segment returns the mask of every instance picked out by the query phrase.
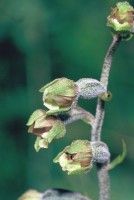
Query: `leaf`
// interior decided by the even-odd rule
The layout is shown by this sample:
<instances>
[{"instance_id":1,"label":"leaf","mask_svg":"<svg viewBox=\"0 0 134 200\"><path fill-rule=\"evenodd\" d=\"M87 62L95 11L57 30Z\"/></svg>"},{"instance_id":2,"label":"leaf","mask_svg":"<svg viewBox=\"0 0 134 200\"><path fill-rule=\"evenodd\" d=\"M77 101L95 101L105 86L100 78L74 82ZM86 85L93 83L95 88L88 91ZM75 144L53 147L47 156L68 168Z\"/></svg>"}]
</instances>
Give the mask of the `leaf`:
<instances>
[{"instance_id":1,"label":"leaf","mask_svg":"<svg viewBox=\"0 0 134 200\"><path fill-rule=\"evenodd\" d=\"M110 170L114 168L118 165L122 163L124 160L126 156L127 152L126 144L124 140L122 140L123 151L121 155L117 156L108 166L108 170Z\"/></svg>"}]
</instances>

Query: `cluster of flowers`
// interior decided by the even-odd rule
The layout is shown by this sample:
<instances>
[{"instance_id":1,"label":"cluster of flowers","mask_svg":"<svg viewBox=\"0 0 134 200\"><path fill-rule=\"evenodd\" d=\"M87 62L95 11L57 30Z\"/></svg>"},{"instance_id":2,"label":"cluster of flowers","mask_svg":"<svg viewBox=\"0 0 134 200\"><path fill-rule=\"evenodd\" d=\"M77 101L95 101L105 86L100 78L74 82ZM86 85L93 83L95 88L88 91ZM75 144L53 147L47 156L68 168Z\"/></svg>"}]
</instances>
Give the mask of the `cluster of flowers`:
<instances>
[{"instance_id":1,"label":"cluster of flowers","mask_svg":"<svg viewBox=\"0 0 134 200\"><path fill-rule=\"evenodd\" d=\"M59 78L51 82L40 89L40 92L43 92L43 105L49 109L45 110L40 109L35 111L31 116L27 124L29 127L28 132L35 134L37 138L35 142L35 149L37 152L41 148L48 148L48 144L52 142L54 139L58 139L64 136L66 131L65 125L75 120L82 119L92 125L95 119L94 119L93 115L88 112L77 106L78 99L80 98L89 99L101 96L103 100L108 100L107 98L108 94L103 85L98 81L94 79L88 78L83 78L75 82L69 79L65 78ZM109 152L105 144L101 142L98 144L94 142L90 142L86 140L75 140L71 145L66 147L54 160L54 162L59 162L63 170L64 171L68 171L68 174L73 174L90 171L93 161L103 162L102 158L109 157ZM108 17L107 25L111 28L112 34L117 35L123 39L126 40L130 39L133 33L134 24L133 21L133 15L134 11L133 7L126 2L118 3L116 6ZM99 158L97 153L95 152L99 152Z\"/></svg>"},{"instance_id":2,"label":"cluster of flowers","mask_svg":"<svg viewBox=\"0 0 134 200\"><path fill-rule=\"evenodd\" d=\"M90 99L96 97L105 93L105 89L100 83L100 82L94 79L90 79L86 78L81 79L76 82L66 78L59 78L46 85L40 89L40 92L43 92L43 104L50 110L46 110L40 109L36 110L30 117L27 124L29 127L28 132L37 135L37 138L34 146L36 151L38 151L42 148L48 148L48 144L52 142L52 140L58 139L64 136L66 131L65 124L69 123L80 118L84 118L87 123L93 123L93 116L89 113L83 109L77 106L77 102L79 97ZM61 166L64 171L68 171L68 174L80 173L89 171L91 169L93 160L93 150L89 141L85 140L76 140L69 146L64 149L54 160L54 162L59 162Z\"/></svg>"}]
</instances>

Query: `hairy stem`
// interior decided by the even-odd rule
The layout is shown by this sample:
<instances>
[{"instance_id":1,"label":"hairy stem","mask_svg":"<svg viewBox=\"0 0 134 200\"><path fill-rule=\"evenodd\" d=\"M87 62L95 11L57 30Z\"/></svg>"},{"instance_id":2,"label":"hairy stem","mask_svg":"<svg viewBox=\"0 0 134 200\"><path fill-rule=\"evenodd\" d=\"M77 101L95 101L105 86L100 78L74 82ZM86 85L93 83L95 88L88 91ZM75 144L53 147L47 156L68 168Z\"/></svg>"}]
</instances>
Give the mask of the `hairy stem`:
<instances>
[{"instance_id":1,"label":"hairy stem","mask_svg":"<svg viewBox=\"0 0 134 200\"><path fill-rule=\"evenodd\" d=\"M110 194L109 196L110 192L110 181L109 174L107 168L107 163L103 165L101 163L100 166L97 166L98 170L98 174L99 186L99 199L102 200L109 200L110 198Z\"/></svg>"},{"instance_id":2,"label":"hairy stem","mask_svg":"<svg viewBox=\"0 0 134 200\"><path fill-rule=\"evenodd\" d=\"M108 162L104 164L99 164L98 162L97 168L98 166L98 170L99 188L99 200L109 200L110 198L110 183L109 176L107 168L109 161ZM105 58L102 70L100 81L104 86L106 90L107 91L109 76L112 60L114 53L116 50L118 46L121 41L121 37L117 36L114 36L113 39L111 46L109 48ZM97 106L96 110L95 121L92 127L91 138L92 141L100 141L101 139L101 134L102 128L105 112L105 101L103 101L99 96L98 99Z\"/></svg>"},{"instance_id":3,"label":"hairy stem","mask_svg":"<svg viewBox=\"0 0 134 200\"><path fill-rule=\"evenodd\" d=\"M94 122L95 117L89 112L80 107L76 106L75 107L71 109L71 110L66 113L66 115L64 114L60 115L59 117L62 121L64 124L68 124L78 120L81 119L87 123L88 124L92 125Z\"/></svg>"},{"instance_id":4,"label":"hairy stem","mask_svg":"<svg viewBox=\"0 0 134 200\"><path fill-rule=\"evenodd\" d=\"M113 55L119 44L121 40L121 38L117 36L114 36L113 39L111 46L109 48L105 58L102 70L100 82L104 85L105 89L107 90L109 75L110 70L112 61ZM105 102L99 97L98 99L96 111L95 122L93 126L91 136L92 134L92 141L100 141L101 137L101 131L103 123L105 111Z\"/></svg>"}]
</instances>

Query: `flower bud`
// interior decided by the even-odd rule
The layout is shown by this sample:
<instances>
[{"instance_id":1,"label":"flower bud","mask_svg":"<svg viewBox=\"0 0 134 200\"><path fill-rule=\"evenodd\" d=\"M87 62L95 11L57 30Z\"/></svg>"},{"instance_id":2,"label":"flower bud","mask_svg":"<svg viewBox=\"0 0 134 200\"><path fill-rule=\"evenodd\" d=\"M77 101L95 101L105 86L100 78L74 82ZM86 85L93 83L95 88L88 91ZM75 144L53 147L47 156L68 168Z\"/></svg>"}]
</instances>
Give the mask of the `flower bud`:
<instances>
[{"instance_id":1,"label":"flower bud","mask_svg":"<svg viewBox=\"0 0 134 200\"><path fill-rule=\"evenodd\" d=\"M59 112L63 112L69 110L74 102L75 102L77 95L77 86L73 81L66 78L58 78L60 79L56 79L43 87L43 88L40 89L40 92L43 92L43 100L44 104L47 108L51 110L52 111L48 111L49 115L50 113L53 114Z\"/></svg>"},{"instance_id":2,"label":"flower bud","mask_svg":"<svg viewBox=\"0 0 134 200\"><path fill-rule=\"evenodd\" d=\"M38 110L37 110L31 115L29 120L27 124L29 127L28 132L31 133L32 133L38 136L37 139L35 143L35 147L36 151L39 151L40 148L47 148L49 143L54 139L58 139L64 136L65 132L66 132L64 124L55 116L48 116L46 115L46 111L40 109Z\"/></svg>"},{"instance_id":3,"label":"flower bud","mask_svg":"<svg viewBox=\"0 0 134 200\"><path fill-rule=\"evenodd\" d=\"M113 34L118 35L122 37L122 39L126 39L126 40L131 38L134 26L134 15L133 17L134 10L132 6L127 2L120 2L118 3L117 3L115 8L112 9L111 13L108 17L107 26L109 26Z\"/></svg>"},{"instance_id":4,"label":"flower bud","mask_svg":"<svg viewBox=\"0 0 134 200\"><path fill-rule=\"evenodd\" d=\"M69 176L70 175L74 174L85 173L90 171L93 165L93 162L100 163L102 164L109 163L110 158L110 154L108 148L106 144L102 142L91 142L87 140L75 140L71 145L66 147L62 152L60 152L54 160L53 159L54 163L59 163L62 168L63 171L68 171Z\"/></svg>"},{"instance_id":5,"label":"flower bud","mask_svg":"<svg viewBox=\"0 0 134 200\"><path fill-rule=\"evenodd\" d=\"M55 163L59 162L61 166L63 171L68 171L68 173L69 175L74 174L84 173L88 172L92 168L92 164L93 158L91 146L89 141L85 140L75 140L71 145L66 147L62 152L58 154L56 158L54 160Z\"/></svg>"}]
</instances>

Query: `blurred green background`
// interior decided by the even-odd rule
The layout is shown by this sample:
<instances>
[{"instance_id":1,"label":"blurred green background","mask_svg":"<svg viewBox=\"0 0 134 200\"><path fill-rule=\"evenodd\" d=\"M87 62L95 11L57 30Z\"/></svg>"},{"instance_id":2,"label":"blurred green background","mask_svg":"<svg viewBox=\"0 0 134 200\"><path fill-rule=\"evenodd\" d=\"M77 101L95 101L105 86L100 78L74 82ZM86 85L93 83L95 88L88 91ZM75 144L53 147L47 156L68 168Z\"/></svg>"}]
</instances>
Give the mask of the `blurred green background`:
<instances>
[{"instance_id":1,"label":"blurred green background","mask_svg":"<svg viewBox=\"0 0 134 200\"><path fill-rule=\"evenodd\" d=\"M95 166L90 174L84 175L69 176L60 169L59 165L53 164L52 161L59 151L72 142L72 140L80 138L89 139L90 134L90 130L89 126L80 121L74 123L67 126L67 134L64 138L51 144L47 150L42 150L37 154L33 148L35 137L27 133L26 123L31 113L36 109L43 108L42 101L42 94L37 91L44 85L56 78L65 76L73 80L86 77L99 79L105 54L112 39L112 37L106 25L106 19L111 8L118 1L110 0L93 0L22 0L1 0L0 5L0 106L0 199L5 200L16 200L22 193L31 188L43 191L49 188L64 188L80 192L86 195L90 195L94 200L97 200L98 194L98 186ZM110 172L111 182L111 199L116 200L134 200L134 98L134 39L128 42L122 42L114 57L112 70L110 76L109 89L113 94L113 98L111 102L107 103L105 120L103 128L103 139L108 145L112 155L112 159L122 152L122 147L121 141L124 139L127 145L127 158L122 164ZM96 99L88 101L80 100L78 104L95 114L96 103ZM134 1L128 1L133 5Z\"/></svg>"}]
</instances>

